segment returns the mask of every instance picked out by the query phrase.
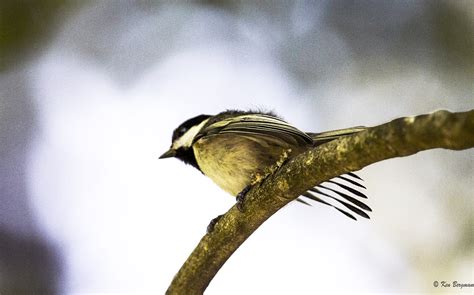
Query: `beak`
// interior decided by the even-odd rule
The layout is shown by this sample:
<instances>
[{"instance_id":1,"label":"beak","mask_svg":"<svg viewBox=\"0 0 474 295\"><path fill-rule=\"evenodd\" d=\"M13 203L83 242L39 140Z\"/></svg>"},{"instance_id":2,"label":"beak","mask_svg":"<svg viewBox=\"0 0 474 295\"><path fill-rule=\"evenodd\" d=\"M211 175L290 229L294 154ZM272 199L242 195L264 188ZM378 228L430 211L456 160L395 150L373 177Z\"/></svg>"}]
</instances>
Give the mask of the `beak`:
<instances>
[{"instance_id":1,"label":"beak","mask_svg":"<svg viewBox=\"0 0 474 295\"><path fill-rule=\"evenodd\" d=\"M170 157L174 157L176 155L176 151L171 148L170 149L160 156L159 159L169 158Z\"/></svg>"}]
</instances>

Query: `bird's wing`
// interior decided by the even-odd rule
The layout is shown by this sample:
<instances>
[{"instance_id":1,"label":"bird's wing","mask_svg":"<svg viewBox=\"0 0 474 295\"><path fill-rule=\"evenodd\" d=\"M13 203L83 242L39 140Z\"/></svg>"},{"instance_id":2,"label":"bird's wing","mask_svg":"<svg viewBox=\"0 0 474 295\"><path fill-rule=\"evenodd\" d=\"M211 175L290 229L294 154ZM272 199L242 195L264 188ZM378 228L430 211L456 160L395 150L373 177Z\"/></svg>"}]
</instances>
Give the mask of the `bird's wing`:
<instances>
[{"instance_id":1,"label":"bird's wing","mask_svg":"<svg viewBox=\"0 0 474 295\"><path fill-rule=\"evenodd\" d=\"M233 134L249 136L269 136L278 138L289 143L309 145L314 143L310 136L282 120L272 116L261 114L246 114L238 116L224 119L206 126L196 135L195 140L204 137L220 134Z\"/></svg>"}]
</instances>

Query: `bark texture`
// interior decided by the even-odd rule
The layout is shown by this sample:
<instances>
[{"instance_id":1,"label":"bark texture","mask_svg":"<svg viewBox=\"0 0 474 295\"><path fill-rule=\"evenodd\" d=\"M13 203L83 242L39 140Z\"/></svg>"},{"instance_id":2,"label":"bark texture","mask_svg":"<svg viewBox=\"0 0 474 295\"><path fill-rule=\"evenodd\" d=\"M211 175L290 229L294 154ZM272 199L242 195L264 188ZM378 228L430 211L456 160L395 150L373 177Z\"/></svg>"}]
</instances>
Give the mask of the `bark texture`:
<instances>
[{"instance_id":1,"label":"bark texture","mask_svg":"<svg viewBox=\"0 0 474 295\"><path fill-rule=\"evenodd\" d=\"M248 193L243 212L239 212L234 205L220 220L212 233L204 236L178 272L167 290L167 294L202 294L212 279L227 260L250 235L266 220L289 202L295 199L311 187L347 172L359 170L371 164L390 158L409 156L421 151L437 148L460 150L474 147L474 110L456 113L441 110L430 114L400 118L353 135L343 137L312 149L292 159Z\"/></svg>"}]
</instances>

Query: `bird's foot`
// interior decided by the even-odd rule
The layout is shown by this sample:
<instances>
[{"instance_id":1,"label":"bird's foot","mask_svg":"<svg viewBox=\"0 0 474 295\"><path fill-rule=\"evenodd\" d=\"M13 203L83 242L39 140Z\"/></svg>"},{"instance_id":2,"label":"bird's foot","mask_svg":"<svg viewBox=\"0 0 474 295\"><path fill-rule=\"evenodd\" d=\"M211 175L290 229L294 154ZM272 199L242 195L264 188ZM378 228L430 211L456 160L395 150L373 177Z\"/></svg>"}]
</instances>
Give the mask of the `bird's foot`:
<instances>
[{"instance_id":1,"label":"bird's foot","mask_svg":"<svg viewBox=\"0 0 474 295\"><path fill-rule=\"evenodd\" d=\"M286 149L282 154L277 162L262 173L256 173L253 177L253 181L242 190L236 197L236 202L237 200L236 206L239 211L243 212L244 208L244 204L246 197L246 195L254 185L261 184L268 176L272 174L276 171L288 160L291 153L291 149Z\"/></svg>"},{"instance_id":2,"label":"bird's foot","mask_svg":"<svg viewBox=\"0 0 474 295\"><path fill-rule=\"evenodd\" d=\"M215 226L219 221L222 218L223 214L221 215L219 215L210 221L209 225L207 227L207 232L208 234L212 232L213 232Z\"/></svg>"},{"instance_id":3,"label":"bird's foot","mask_svg":"<svg viewBox=\"0 0 474 295\"><path fill-rule=\"evenodd\" d=\"M252 185L247 185L236 197L236 205L237 209L241 212L243 212L244 208L243 208L246 197L246 195L250 189L251 189Z\"/></svg>"}]
</instances>

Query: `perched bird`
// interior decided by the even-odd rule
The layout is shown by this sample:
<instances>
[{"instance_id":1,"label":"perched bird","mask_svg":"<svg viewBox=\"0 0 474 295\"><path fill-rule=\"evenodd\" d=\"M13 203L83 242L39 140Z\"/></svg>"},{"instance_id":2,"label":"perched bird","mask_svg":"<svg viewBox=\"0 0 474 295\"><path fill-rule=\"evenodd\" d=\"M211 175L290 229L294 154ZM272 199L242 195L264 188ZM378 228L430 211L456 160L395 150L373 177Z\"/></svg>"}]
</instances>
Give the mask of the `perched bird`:
<instances>
[{"instance_id":1,"label":"perched bird","mask_svg":"<svg viewBox=\"0 0 474 295\"><path fill-rule=\"evenodd\" d=\"M284 161L314 147L342 136L351 134L365 130L365 126L318 133L305 133L292 126L273 113L254 111L248 111L228 110L213 116L209 115L200 115L186 121L173 131L171 148L163 154L160 159L174 157L196 168L211 179L221 188L232 195L237 197L238 207L242 211L242 203L246 192L255 184L261 181L276 169ZM372 210L357 198L367 198L360 190L365 188L360 182L360 178L351 172L331 180L308 190L302 196L332 207L352 219L356 219L352 213L368 218L366 211ZM297 201L310 205L301 196Z\"/></svg>"}]
</instances>

